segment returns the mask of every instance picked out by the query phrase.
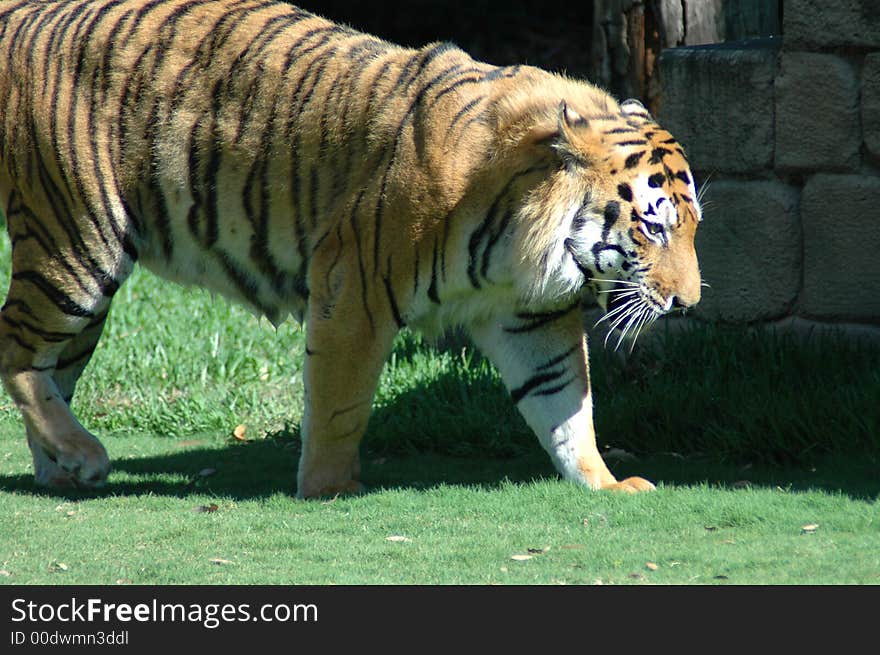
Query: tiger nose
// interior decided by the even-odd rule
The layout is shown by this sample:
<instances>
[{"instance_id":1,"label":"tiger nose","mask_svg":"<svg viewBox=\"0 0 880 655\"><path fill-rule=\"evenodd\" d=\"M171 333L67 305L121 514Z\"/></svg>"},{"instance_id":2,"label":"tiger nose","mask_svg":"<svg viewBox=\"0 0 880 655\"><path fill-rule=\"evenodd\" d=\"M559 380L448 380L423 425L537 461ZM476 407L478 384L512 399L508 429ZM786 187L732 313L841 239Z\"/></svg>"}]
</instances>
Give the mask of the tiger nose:
<instances>
[{"instance_id":1,"label":"tiger nose","mask_svg":"<svg viewBox=\"0 0 880 655\"><path fill-rule=\"evenodd\" d=\"M693 299L689 298L685 298L680 295L674 295L671 300L671 309L685 310L695 305L699 302L699 295Z\"/></svg>"}]
</instances>

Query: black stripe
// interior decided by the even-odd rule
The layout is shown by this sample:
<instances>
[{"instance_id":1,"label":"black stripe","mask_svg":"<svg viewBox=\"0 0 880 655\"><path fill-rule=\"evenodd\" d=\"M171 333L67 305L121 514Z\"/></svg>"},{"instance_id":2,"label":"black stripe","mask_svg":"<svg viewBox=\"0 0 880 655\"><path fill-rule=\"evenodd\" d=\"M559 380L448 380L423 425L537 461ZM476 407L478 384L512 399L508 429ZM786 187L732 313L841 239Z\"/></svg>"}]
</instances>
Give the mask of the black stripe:
<instances>
[{"instance_id":1,"label":"black stripe","mask_svg":"<svg viewBox=\"0 0 880 655\"><path fill-rule=\"evenodd\" d=\"M606 205L604 211L604 219L602 233L602 240L607 241L611 230L618 220L620 216L620 204L616 201L609 201Z\"/></svg>"},{"instance_id":2,"label":"black stripe","mask_svg":"<svg viewBox=\"0 0 880 655\"><path fill-rule=\"evenodd\" d=\"M662 187L667 177L662 173L657 172L648 177L648 183L649 187L654 188L658 188Z\"/></svg>"},{"instance_id":3,"label":"black stripe","mask_svg":"<svg viewBox=\"0 0 880 655\"><path fill-rule=\"evenodd\" d=\"M515 173L495 197L487 212L486 216L472 233L468 243L468 262L467 273L472 286L477 289L481 289L481 283L477 276L477 265L478 251L483 240L488 236L489 240L485 249L488 252L497 242L510 217L510 213L505 214L500 227L493 232L492 227L501 202L511 191L516 181L525 175L547 169L545 165L538 165ZM488 267L488 253L483 252L481 271L485 274Z\"/></svg>"},{"instance_id":4,"label":"black stripe","mask_svg":"<svg viewBox=\"0 0 880 655\"><path fill-rule=\"evenodd\" d=\"M375 330L375 323L369 306L367 288L367 281L361 245L361 235L359 229L357 218L358 208L365 194L365 190L362 190L357 199L351 214L350 221L354 237L354 241L357 253L358 267L360 275L361 291L364 312L372 329Z\"/></svg>"},{"instance_id":5,"label":"black stripe","mask_svg":"<svg viewBox=\"0 0 880 655\"><path fill-rule=\"evenodd\" d=\"M158 122L157 118L160 101L157 97L152 106L147 121L147 126L145 138L147 146L153 154L150 158L148 179L149 197L153 205L152 213L160 240L162 252L167 262L172 261L174 246L170 227L171 222L166 200L159 181L160 171L160 165L156 158L156 141L158 129Z\"/></svg>"},{"instance_id":6,"label":"black stripe","mask_svg":"<svg viewBox=\"0 0 880 655\"><path fill-rule=\"evenodd\" d=\"M215 258L222 266L227 277L235 286L241 294L243 298L256 307L266 315L270 317L273 312L272 308L261 304L258 295L259 289L258 282L251 277L247 268L239 265L230 254L222 250L216 248L210 251Z\"/></svg>"},{"instance_id":7,"label":"black stripe","mask_svg":"<svg viewBox=\"0 0 880 655\"><path fill-rule=\"evenodd\" d=\"M77 333L73 333L59 332L44 330L25 321L18 321L4 314L0 314L0 318L15 329L27 331L37 336L46 342L53 343L63 343L77 336Z\"/></svg>"},{"instance_id":8,"label":"black stripe","mask_svg":"<svg viewBox=\"0 0 880 655\"><path fill-rule=\"evenodd\" d=\"M35 347L32 346L21 340L18 336L13 333L7 333L6 336L16 342L18 346L30 352L35 353L37 352ZM38 370L36 371L48 370L41 367L37 367L31 366L31 370Z\"/></svg>"},{"instance_id":9,"label":"black stripe","mask_svg":"<svg viewBox=\"0 0 880 655\"><path fill-rule=\"evenodd\" d=\"M432 260L431 277L430 284L427 293L430 300L436 304L440 304L440 300L438 295L437 288L438 281L437 274L438 252L438 243L436 237L435 238L433 248Z\"/></svg>"},{"instance_id":10,"label":"black stripe","mask_svg":"<svg viewBox=\"0 0 880 655\"><path fill-rule=\"evenodd\" d=\"M414 253L413 276L414 281L413 286L413 297L415 297L418 291L419 287L420 268L419 267L420 255L419 244L415 244Z\"/></svg>"},{"instance_id":11,"label":"black stripe","mask_svg":"<svg viewBox=\"0 0 880 655\"><path fill-rule=\"evenodd\" d=\"M471 111L487 98L484 94L473 99L464 105L455 115L447 127L447 133L452 131L457 123L464 117L464 115Z\"/></svg>"},{"instance_id":12,"label":"black stripe","mask_svg":"<svg viewBox=\"0 0 880 655\"><path fill-rule=\"evenodd\" d=\"M672 151L666 148L660 147L652 149L650 158L648 163L655 164L660 163L665 155L672 154Z\"/></svg>"},{"instance_id":13,"label":"black stripe","mask_svg":"<svg viewBox=\"0 0 880 655\"><path fill-rule=\"evenodd\" d=\"M40 273L30 270L18 271L12 274L12 279L30 282L46 295L63 313L73 316L80 317L93 317L94 313L75 302L70 296L56 287Z\"/></svg>"},{"instance_id":14,"label":"black stripe","mask_svg":"<svg viewBox=\"0 0 880 655\"><path fill-rule=\"evenodd\" d=\"M392 263L390 255L387 262L388 268L387 276L383 276L382 278L392 313L394 319L399 328L403 328L405 325L400 313L398 304L395 297L391 283L392 271Z\"/></svg>"},{"instance_id":15,"label":"black stripe","mask_svg":"<svg viewBox=\"0 0 880 655\"><path fill-rule=\"evenodd\" d=\"M553 311L536 313L526 312L522 312L515 314L516 318L527 322L523 325L512 327L503 327L505 332L513 334L527 333L541 328L567 315L581 304L579 300L569 306Z\"/></svg>"},{"instance_id":16,"label":"black stripe","mask_svg":"<svg viewBox=\"0 0 880 655\"><path fill-rule=\"evenodd\" d=\"M517 404L534 390L544 384L557 380L568 370L562 367L560 370L537 374L533 376L520 386L509 391L515 405Z\"/></svg>"},{"instance_id":17,"label":"black stripe","mask_svg":"<svg viewBox=\"0 0 880 655\"><path fill-rule=\"evenodd\" d=\"M68 278L74 281L84 293L90 293L91 289L87 286L79 274L67 259L58 254L62 250L52 235L51 230L46 227L41 219L24 206L17 207L11 211L12 199L17 197L17 193L13 192L10 198L10 208L7 212L8 217L14 216L19 213L25 216L25 222L29 229L23 233L12 236L12 245L28 238L33 238L45 252L47 256L55 261L66 271ZM82 259L75 244L72 253L75 260L88 272L90 268ZM95 275L95 279L105 296L106 294L101 281L105 279ZM66 221L59 221L66 227Z\"/></svg>"},{"instance_id":18,"label":"black stripe","mask_svg":"<svg viewBox=\"0 0 880 655\"><path fill-rule=\"evenodd\" d=\"M425 48L419 51L412 57L402 69L398 77L393 86L394 91L406 92L409 87L430 64L433 61L447 52L453 51L458 49L454 44L447 42L441 42Z\"/></svg>"},{"instance_id":19,"label":"black stripe","mask_svg":"<svg viewBox=\"0 0 880 655\"><path fill-rule=\"evenodd\" d=\"M61 371L79 363L84 359L90 358L94 352L97 346L97 340L95 343L85 350L75 355L60 359L56 362L55 369L57 371ZM65 401L69 403L69 399Z\"/></svg>"},{"instance_id":20,"label":"black stripe","mask_svg":"<svg viewBox=\"0 0 880 655\"><path fill-rule=\"evenodd\" d=\"M553 395L563 390L568 387L571 383L577 379L577 376L571 376L570 378L556 386L545 388L537 391L532 395L539 396L544 396Z\"/></svg>"},{"instance_id":21,"label":"black stripe","mask_svg":"<svg viewBox=\"0 0 880 655\"><path fill-rule=\"evenodd\" d=\"M582 347L582 344L578 343L559 355L550 359L546 362L535 369L537 371L548 369L561 363Z\"/></svg>"},{"instance_id":22,"label":"black stripe","mask_svg":"<svg viewBox=\"0 0 880 655\"><path fill-rule=\"evenodd\" d=\"M634 153L628 156L625 161L624 166L626 169L630 169L636 167L639 163L642 158L646 152L642 151L640 152Z\"/></svg>"}]
</instances>

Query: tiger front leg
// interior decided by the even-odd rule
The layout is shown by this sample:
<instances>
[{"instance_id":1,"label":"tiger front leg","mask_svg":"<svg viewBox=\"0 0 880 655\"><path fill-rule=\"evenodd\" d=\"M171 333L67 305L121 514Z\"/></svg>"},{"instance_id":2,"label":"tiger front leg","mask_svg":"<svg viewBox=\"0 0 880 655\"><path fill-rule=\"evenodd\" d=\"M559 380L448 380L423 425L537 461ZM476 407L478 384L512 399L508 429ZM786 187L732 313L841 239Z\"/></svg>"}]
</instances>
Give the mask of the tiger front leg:
<instances>
[{"instance_id":1,"label":"tiger front leg","mask_svg":"<svg viewBox=\"0 0 880 655\"><path fill-rule=\"evenodd\" d=\"M634 492L654 489L654 484L640 477L631 477L619 482L609 471L597 448L592 415L592 402L588 369L587 347L579 307L575 306L562 310L534 313L522 312L490 322L471 329L472 338L497 368L516 405L563 477L595 489L608 489Z\"/></svg>"},{"instance_id":2,"label":"tiger front leg","mask_svg":"<svg viewBox=\"0 0 880 655\"><path fill-rule=\"evenodd\" d=\"M303 445L297 475L297 498L313 498L360 492L364 488L359 481L359 445L366 429L378 380L398 327L385 300L365 291L360 277L364 272L357 267L350 267L340 255L345 243L330 235L315 254L310 274L311 292L308 305L306 354L304 366L304 412L301 429Z\"/></svg>"},{"instance_id":3,"label":"tiger front leg","mask_svg":"<svg viewBox=\"0 0 880 655\"><path fill-rule=\"evenodd\" d=\"M359 444L366 429L379 376L395 332L378 327L361 331L355 321L333 322L316 318L310 311L306 358L304 367L305 407L301 430L303 446L299 464L297 496L303 499L361 492L363 487L359 481Z\"/></svg>"}]
</instances>

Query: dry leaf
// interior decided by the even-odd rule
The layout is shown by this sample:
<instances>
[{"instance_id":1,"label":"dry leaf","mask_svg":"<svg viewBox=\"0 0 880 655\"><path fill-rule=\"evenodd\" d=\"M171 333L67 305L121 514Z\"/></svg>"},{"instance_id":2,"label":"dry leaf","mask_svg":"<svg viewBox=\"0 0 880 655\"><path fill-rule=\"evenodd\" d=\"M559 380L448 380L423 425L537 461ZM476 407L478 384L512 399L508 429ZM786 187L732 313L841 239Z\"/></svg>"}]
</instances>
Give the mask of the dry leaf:
<instances>
[{"instance_id":1,"label":"dry leaf","mask_svg":"<svg viewBox=\"0 0 880 655\"><path fill-rule=\"evenodd\" d=\"M0 576L4 577L8 577L12 575L10 571L4 569L0 569Z\"/></svg>"},{"instance_id":2,"label":"dry leaf","mask_svg":"<svg viewBox=\"0 0 880 655\"><path fill-rule=\"evenodd\" d=\"M819 525L817 524L808 524L801 527L802 533L809 534L814 533L818 529Z\"/></svg>"},{"instance_id":3,"label":"dry leaf","mask_svg":"<svg viewBox=\"0 0 880 655\"><path fill-rule=\"evenodd\" d=\"M654 571L658 570L659 566L656 563L648 561L645 565L649 570Z\"/></svg>"},{"instance_id":4,"label":"dry leaf","mask_svg":"<svg viewBox=\"0 0 880 655\"><path fill-rule=\"evenodd\" d=\"M235 439L239 441L247 441L246 432L246 425L240 424L234 428L232 434Z\"/></svg>"},{"instance_id":5,"label":"dry leaf","mask_svg":"<svg viewBox=\"0 0 880 655\"><path fill-rule=\"evenodd\" d=\"M226 559L220 558L211 558L209 561L214 564L219 565L223 565L234 564L234 562Z\"/></svg>"},{"instance_id":6,"label":"dry leaf","mask_svg":"<svg viewBox=\"0 0 880 655\"><path fill-rule=\"evenodd\" d=\"M116 584L119 585L132 584L132 580L125 578L121 578L116 580Z\"/></svg>"},{"instance_id":7,"label":"dry leaf","mask_svg":"<svg viewBox=\"0 0 880 655\"><path fill-rule=\"evenodd\" d=\"M218 511L219 507L217 504L213 504L207 505L202 505L194 507L192 511L199 513L212 513Z\"/></svg>"},{"instance_id":8,"label":"dry leaf","mask_svg":"<svg viewBox=\"0 0 880 655\"><path fill-rule=\"evenodd\" d=\"M386 541L397 542L409 542L413 541L409 538L401 535L394 535L386 537Z\"/></svg>"},{"instance_id":9,"label":"dry leaf","mask_svg":"<svg viewBox=\"0 0 880 655\"><path fill-rule=\"evenodd\" d=\"M50 570L54 572L66 572L69 568L67 564L59 562L55 562L50 566Z\"/></svg>"},{"instance_id":10,"label":"dry leaf","mask_svg":"<svg viewBox=\"0 0 880 655\"><path fill-rule=\"evenodd\" d=\"M214 468L205 468L201 470L200 470L198 474L199 477L208 477L215 474L218 471Z\"/></svg>"},{"instance_id":11,"label":"dry leaf","mask_svg":"<svg viewBox=\"0 0 880 655\"><path fill-rule=\"evenodd\" d=\"M704 526L706 531L716 531L718 528L715 526Z\"/></svg>"},{"instance_id":12,"label":"dry leaf","mask_svg":"<svg viewBox=\"0 0 880 655\"><path fill-rule=\"evenodd\" d=\"M510 559L516 561L524 561L529 560L533 558L533 555L523 554L513 554Z\"/></svg>"},{"instance_id":13,"label":"dry leaf","mask_svg":"<svg viewBox=\"0 0 880 655\"><path fill-rule=\"evenodd\" d=\"M549 546L546 547L540 548L529 548L528 547L527 552L533 554L542 554L547 552L552 548Z\"/></svg>"}]
</instances>

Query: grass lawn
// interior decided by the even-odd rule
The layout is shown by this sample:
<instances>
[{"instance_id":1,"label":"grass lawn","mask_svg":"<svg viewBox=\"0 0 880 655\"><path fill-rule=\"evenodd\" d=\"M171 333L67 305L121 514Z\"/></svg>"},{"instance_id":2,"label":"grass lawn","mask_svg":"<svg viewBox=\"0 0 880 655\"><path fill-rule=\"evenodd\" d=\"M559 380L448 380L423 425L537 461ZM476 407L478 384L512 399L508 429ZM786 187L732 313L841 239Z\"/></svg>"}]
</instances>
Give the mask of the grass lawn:
<instances>
[{"instance_id":1,"label":"grass lawn","mask_svg":"<svg viewBox=\"0 0 880 655\"><path fill-rule=\"evenodd\" d=\"M592 358L597 428L616 475L640 474L660 483L657 493L630 496L591 492L556 479L548 459L514 409L491 366L467 347L431 348L413 334L402 334L382 378L363 451L366 496L302 503L293 498L302 398L300 373L303 331L293 323L274 328L204 292L184 290L140 271L119 292L105 335L79 387L73 406L84 424L101 436L115 463L105 490L59 495L34 488L21 420L7 395L0 395L0 584L474 583L533 584L791 584L880 583L880 348L839 339L818 337L807 343L789 337L708 326L657 334L628 357L603 350L597 338ZM8 242L0 239L0 287L5 288L8 272ZM239 425L247 426L243 441L232 434Z\"/></svg>"}]
</instances>

